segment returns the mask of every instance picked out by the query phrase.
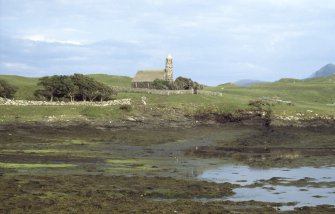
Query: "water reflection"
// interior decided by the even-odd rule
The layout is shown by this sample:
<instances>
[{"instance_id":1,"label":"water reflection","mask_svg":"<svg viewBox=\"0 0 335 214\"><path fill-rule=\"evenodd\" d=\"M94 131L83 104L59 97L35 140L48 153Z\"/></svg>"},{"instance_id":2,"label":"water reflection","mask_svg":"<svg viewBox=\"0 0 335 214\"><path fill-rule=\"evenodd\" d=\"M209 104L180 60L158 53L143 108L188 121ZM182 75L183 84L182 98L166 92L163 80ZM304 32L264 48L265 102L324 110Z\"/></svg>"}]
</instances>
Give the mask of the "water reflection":
<instances>
[{"instance_id":1,"label":"water reflection","mask_svg":"<svg viewBox=\"0 0 335 214\"><path fill-rule=\"evenodd\" d=\"M317 182L335 182L335 167L321 167L317 168L313 167L287 168L273 168L267 169L251 168L247 166L241 165L226 165L215 169L207 170L197 177L202 180L206 180L221 183L227 182L237 184L244 185L248 185L252 184L261 179L266 180L270 179L274 177L279 177L289 181L292 180L297 180L306 178L310 178Z\"/></svg>"},{"instance_id":2,"label":"water reflection","mask_svg":"<svg viewBox=\"0 0 335 214\"><path fill-rule=\"evenodd\" d=\"M200 179L220 183L228 182L241 185L242 187L234 189L235 195L221 200L244 201L254 200L257 201L283 203L296 202L296 206L285 206L280 209L293 209L294 207L311 206L326 204L334 205L335 197L335 188L331 187L325 187L321 184L320 187L311 187L307 181L304 186L295 187L291 184L287 186L282 184L303 179L314 183L325 182L335 182L335 167L323 167L317 168L311 167L289 168L280 168L262 169L252 168L242 165L226 165L215 169L207 170L197 177ZM260 182L273 178L280 178L280 183L271 185ZM247 187L247 185L251 185L253 184L259 184L259 187Z\"/></svg>"},{"instance_id":3,"label":"water reflection","mask_svg":"<svg viewBox=\"0 0 335 214\"><path fill-rule=\"evenodd\" d=\"M272 186L268 186L253 188L238 188L234 189L235 195L232 197L226 198L232 201L247 201L251 200L267 202L285 203L292 202L297 202L297 204L293 206L285 206L280 209L293 209L294 207L309 206L313 206L325 204L334 205L335 199L335 193L334 195L335 188L315 188L311 187L303 188L291 186Z\"/></svg>"}]
</instances>

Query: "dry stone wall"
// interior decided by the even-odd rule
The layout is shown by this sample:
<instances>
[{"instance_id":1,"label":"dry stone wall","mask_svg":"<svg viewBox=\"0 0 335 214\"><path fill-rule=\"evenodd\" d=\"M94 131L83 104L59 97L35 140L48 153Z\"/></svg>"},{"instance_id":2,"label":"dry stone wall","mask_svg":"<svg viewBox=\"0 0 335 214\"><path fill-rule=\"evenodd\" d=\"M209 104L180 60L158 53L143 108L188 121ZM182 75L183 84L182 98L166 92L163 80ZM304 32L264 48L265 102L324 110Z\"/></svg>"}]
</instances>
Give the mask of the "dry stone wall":
<instances>
[{"instance_id":1,"label":"dry stone wall","mask_svg":"<svg viewBox=\"0 0 335 214\"><path fill-rule=\"evenodd\" d=\"M177 95L194 94L194 91L192 90L160 90L154 89L136 88L117 87L113 88L119 92L126 92L145 93L149 94L168 95ZM200 94L214 96L223 96L223 93L219 92L208 91L204 90L199 90L198 89L197 94Z\"/></svg>"},{"instance_id":2,"label":"dry stone wall","mask_svg":"<svg viewBox=\"0 0 335 214\"><path fill-rule=\"evenodd\" d=\"M131 105L131 99L125 99L115 100L100 102L56 102L40 101L20 100L12 100L0 97L0 105L13 106L27 106L31 105L38 106L106 106L125 105Z\"/></svg>"}]
</instances>

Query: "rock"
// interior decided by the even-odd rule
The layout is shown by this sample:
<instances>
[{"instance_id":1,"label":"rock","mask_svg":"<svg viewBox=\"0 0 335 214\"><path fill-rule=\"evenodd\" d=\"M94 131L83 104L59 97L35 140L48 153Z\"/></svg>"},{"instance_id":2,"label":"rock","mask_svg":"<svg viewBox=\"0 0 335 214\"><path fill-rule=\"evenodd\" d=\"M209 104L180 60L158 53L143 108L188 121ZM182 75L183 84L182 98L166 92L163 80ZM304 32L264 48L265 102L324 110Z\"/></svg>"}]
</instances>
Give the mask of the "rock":
<instances>
[{"instance_id":1,"label":"rock","mask_svg":"<svg viewBox=\"0 0 335 214\"><path fill-rule=\"evenodd\" d=\"M137 120L136 119L132 117L128 117L127 120L129 121L136 122Z\"/></svg>"},{"instance_id":2,"label":"rock","mask_svg":"<svg viewBox=\"0 0 335 214\"><path fill-rule=\"evenodd\" d=\"M131 105L131 99L124 99L108 101L100 102L52 102L40 101L20 100L13 100L2 98L0 96L0 105L6 105L25 106L31 105L42 106L106 106L125 105Z\"/></svg>"}]
</instances>

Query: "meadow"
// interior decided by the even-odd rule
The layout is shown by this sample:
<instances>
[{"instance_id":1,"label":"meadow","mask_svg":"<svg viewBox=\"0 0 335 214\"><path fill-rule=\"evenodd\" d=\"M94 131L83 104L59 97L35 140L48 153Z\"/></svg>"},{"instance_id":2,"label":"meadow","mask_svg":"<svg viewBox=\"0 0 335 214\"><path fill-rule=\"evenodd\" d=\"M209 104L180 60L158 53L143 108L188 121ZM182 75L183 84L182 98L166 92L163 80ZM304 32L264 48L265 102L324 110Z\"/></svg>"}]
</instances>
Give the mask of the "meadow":
<instances>
[{"instance_id":1,"label":"meadow","mask_svg":"<svg viewBox=\"0 0 335 214\"><path fill-rule=\"evenodd\" d=\"M185 95L161 95L136 92L119 92L116 99L132 98L132 108L127 110L123 110L118 107L103 107L81 106L76 107L60 106L0 106L1 113L0 118L0 122L10 122L66 120L106 120L124 119L130 116L151 116L155 114L174 117L172 114L176 113L175 117L179 115L193 115L208 112L212 112L226 114L233 114L240 110L251 110L254 108L249 105L250 101L261 100L269 103L273 116L277 117L284 116L298 116L303 119L325 117L335 118L335 75L328 77L301 80L291 79L282 79L276 82L259 84L246 87L242 87L232 84L224 84L213 87L211 86L205 86L203 90L221 92L222 96L183 94ZM37 88L38 78L34 78L6 75L0 75L0 79L3 79L16 86L18 90L15 96L16 99L34 99L33 93ZM130 77L108 75L102 74L92 74L91 77L112 87L119 87L121 88L130 87L131 79ZM144 107L141 101L142 97L146 97L147 105Z\"/></svg>"}]
</instances>

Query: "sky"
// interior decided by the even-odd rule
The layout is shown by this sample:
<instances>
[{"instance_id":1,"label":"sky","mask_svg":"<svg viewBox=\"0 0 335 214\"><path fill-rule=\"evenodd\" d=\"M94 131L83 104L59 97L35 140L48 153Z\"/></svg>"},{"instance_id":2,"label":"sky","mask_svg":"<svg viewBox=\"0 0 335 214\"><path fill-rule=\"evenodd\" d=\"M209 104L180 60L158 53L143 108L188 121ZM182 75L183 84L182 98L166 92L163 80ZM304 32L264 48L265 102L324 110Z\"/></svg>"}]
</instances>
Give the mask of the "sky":
<instances>
[{"instance_id":1,"label":"sky","mask_svg":"<svg viewBox=\"0 0 335 214\"><path fill-rule=\"evenodd\" d=\"M101 73L116 75L134 76L138 70L149 69L163 69L165 65L165 57L170 53L173 57L175 77L182 76L191 78L203 84L214 85L246 79L273 81L283 78L305 78L326 64L335 62L335 0L177 0L0 0L0 74L31 76L59 75L78 73L88 74Z\"/></svg>"}]
</instances>

